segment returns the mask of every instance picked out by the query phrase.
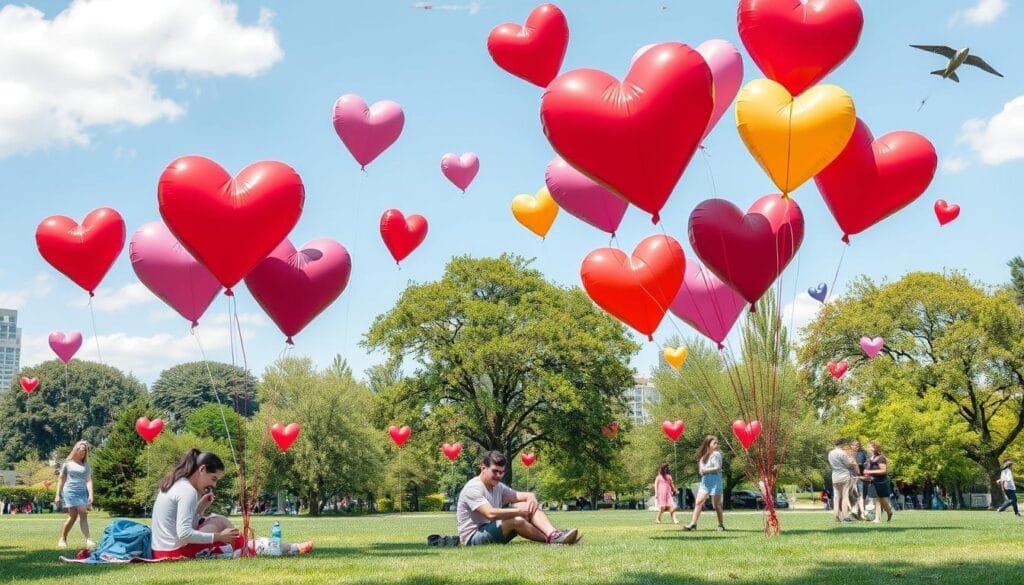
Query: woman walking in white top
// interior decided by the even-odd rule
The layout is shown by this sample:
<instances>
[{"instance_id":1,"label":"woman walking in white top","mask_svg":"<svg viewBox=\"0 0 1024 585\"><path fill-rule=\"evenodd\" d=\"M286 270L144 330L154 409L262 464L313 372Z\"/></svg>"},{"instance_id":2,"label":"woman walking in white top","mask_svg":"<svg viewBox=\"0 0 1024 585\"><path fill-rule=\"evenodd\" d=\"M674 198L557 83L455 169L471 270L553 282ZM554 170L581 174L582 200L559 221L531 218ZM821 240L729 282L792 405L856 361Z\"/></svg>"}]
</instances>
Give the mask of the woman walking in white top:
<instances>
[{"instance_id":1,"label":"woman walking in white top","mask_svg":"<svg viewBox=\"0 0 1024 585\"><path fill-rule=\"evenodd\" d=\"M1002 489L1005 500L996 511L1001 512L1012 505L1014 512L1017 517L1022 516L1019 512L1013 476L1011 468L1013 463L1011 459L1007 459L1003 465L1000 478L997 482Z\"/></svg>"},{"instance_id":2,"label":"woman walking in white top","mask_svg":"<svg viewBox=\"0 0 1024 585\"><path fill-rule=\"evenodd\" d=\"M91 466L87 463L88 451L88 443L83 440L76 443L60 470L54 504L61 505L66 509L68 517L63 526L57 546L61 548L67 548L67 535L77 520L79 521L80 529L86 540L86 546L91 549L95 547L95 542L91 539L88 521L88 508L93 502L93 487Z\"/></svg>"}]
</instances>

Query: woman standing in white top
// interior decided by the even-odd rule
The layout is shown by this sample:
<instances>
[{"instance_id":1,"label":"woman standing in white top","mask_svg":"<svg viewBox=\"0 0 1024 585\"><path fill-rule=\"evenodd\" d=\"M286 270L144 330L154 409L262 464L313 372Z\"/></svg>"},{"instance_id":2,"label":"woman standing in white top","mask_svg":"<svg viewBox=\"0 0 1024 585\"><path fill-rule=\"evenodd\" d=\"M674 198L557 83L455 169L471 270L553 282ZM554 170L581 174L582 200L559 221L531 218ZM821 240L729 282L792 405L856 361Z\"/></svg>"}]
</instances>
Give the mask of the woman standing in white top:
<instances>
[{"instance_id":1,"label":"woman standing in white top","mask_svg":"<svg viewBox=\"0 0 1024 585\"><path fill-rule=\"evenodd\" d=\"M57 544L59 548L67 548L67 537L76 520L80 521L80 529L86 540L86 547L95 548L95 542L91 539L88 521L88 508L93 502L93 487L91 466L87 463L88 449L88 443L83 440L76 443L60 470L54 504L63 506L67 510L68 517L63 526L60 538Z\"/></svg>"},{"instance_id":2,"label":"woman standing in white top","mask_svg":"<svg viewBox=\"0 0 1024 585\"><path fill-rule=\"evenodd\" d=\"M1003 465L1000 478L997 482L1002 489L1005 500L999 507L997 511L1001 512L1012 505L1014 512L1016 516L1021 516L1018 510L1018 506L1013 475L1011 469L1013 462L1008 458Z\"/></svg>"}]
</instances>

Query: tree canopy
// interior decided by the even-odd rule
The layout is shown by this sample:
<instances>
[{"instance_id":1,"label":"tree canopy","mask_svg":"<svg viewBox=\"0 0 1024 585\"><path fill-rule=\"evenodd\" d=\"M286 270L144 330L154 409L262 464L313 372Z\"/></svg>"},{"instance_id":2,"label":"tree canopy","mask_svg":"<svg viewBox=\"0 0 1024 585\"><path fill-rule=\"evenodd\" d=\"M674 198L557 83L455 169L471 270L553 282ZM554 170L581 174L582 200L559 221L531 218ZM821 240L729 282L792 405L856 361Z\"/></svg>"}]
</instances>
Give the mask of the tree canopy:
<instances>
[{"instance_id":1,"label":"tree canopy","mask_svg":"<svg viewBox=\"0 0 1024 585\"><path fill-rule=\"evenodd\" d=\"M194 410L208 404L220 404L234 409L246 416L251 416L258 408L255 377L242 368L223 363L210 361L202 361L180 364L164 370L152 386L152 404L165 414L165 423L176 432L182 430L190 413ZM248 405L243 404L235 405L236 389L238 396L243 396L247 389L250 399Z\"/></svg>"}]
</instances>

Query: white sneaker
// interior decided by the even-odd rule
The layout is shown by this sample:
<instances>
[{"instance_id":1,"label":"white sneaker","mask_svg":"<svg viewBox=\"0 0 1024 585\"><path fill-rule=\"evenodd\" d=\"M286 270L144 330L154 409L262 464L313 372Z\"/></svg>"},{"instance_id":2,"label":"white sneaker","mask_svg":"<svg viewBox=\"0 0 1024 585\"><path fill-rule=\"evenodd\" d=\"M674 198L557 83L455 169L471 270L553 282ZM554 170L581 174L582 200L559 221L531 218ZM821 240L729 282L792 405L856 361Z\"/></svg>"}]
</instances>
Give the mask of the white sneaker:
<instances>
[{"instance_id":1,"label":"white sneaker","mask_svg":"<svg viewBox=\"0 0 1024 585\"><path fill-rule=\"evenodd\" d=\"M60 539L59 541L58 539L57 547L61 549L66 549L68 545L65 539Z\"/></svg>"}]
</instances>

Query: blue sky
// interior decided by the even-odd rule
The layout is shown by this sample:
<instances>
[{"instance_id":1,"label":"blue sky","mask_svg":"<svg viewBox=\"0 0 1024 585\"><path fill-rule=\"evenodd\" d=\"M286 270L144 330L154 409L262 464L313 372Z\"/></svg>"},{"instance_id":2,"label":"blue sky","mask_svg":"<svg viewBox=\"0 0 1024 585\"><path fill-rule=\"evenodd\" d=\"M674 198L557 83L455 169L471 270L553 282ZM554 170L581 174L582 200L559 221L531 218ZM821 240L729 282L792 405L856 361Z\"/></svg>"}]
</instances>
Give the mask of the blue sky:
<instances>
[{"instance_id":1,"label":"blue sky","mask_svg":"<svg viewBox=\"0 0 1024 585\"><path fill-rule=\"evenodd\" d=\"M24 366L52 357L44 339L53 330L82 330L87 338L79 357L97 358L85 293L46 264L35 249L34 228L46 215L65 214L79 220L95 207L112 206L126 218L129 236L142 224L157 219L156 183L165 165L184 153L209 156L233 173L257 160L276 159L296 167L306 184L306 209L291 238L297 244L323 236L339 240L353 256L352 280L342 297L297 337L293 355L311 356L322 367L340 352L358 373L383 360L356 345L375 316L391 308L407 282L437 279L451 255L493 256L508 251L536 258L536 266L557 283L577 285L582 257L609 242L605 235L563 212L544 242L515 222L508 207L515 194L536 192L552 154L539 122L540 89L507 74L492 62L486 50L486 34L499 22L523 22L534 2L434 2L432 10L415 9L412 2L221 2L214 0L138 3L127 0L103 0L91 4L56 2L4 5L0 13L0 174L4 229L0 233L0 305L18 307L24 336ZM862 0L866 23L858 50L825 81L846 88L876 136L898 128L920 132L935 143L942 168L924 196L896 216L854 238L838 277L839 289L859 273L892 280L911 270L961 269L986 284L1006 281L1008 258L1024 252L1017 207L1024 176L1024 69L1015 39L1024 24L1024 5L1015 0L905 1ZM741 48L735 22L736 1L559 1L568 19L571 38L562 71L589 66L622 77L636 48L651 42L726 39ZM152 382L162 368L199 357L187 324L139 286L125 250L97 292L96 321L104 360ZM708 139L708 161L695 158L662 213L664 229L685 244L688 213L700 201L716 194L744 207L775 189L737 137L730 110ZM784 278L785 295L800 322L812 315L815 304L799 291L832 277L843 248L838 227L811 182L793 194L805 214L806 234L800 255ZM357 93L370 102L392 98L404 107L407 125L400 139L362 174L333 131L330 107L343 93ZM426 216L431 225L426 242L397 271L378 234L379 215L390 207ZM261 372L284 348L283 338L243 288L238 295L250 367ZM905 47L908 43L969 46L1005 75L1003 80L966 67L958 85L928 75L942 58ZM439 173L439 158L446 152L477 152L482 170L464 196ZM229 362L225 300L219 299L205 316L200 332L210 358ZM654 232L647 215L634 208L627 213L617 239L627 249ZM938 197L963 206L960 219L940 229L931 210ZM643 372L655 364L661 347L647 342L633 365ZM660 340L688 327L666 320L656 335ZM744 52L747 81L761 76ZM197 34L199 22L217 34Z\"/></svg>"}]
</instances>

